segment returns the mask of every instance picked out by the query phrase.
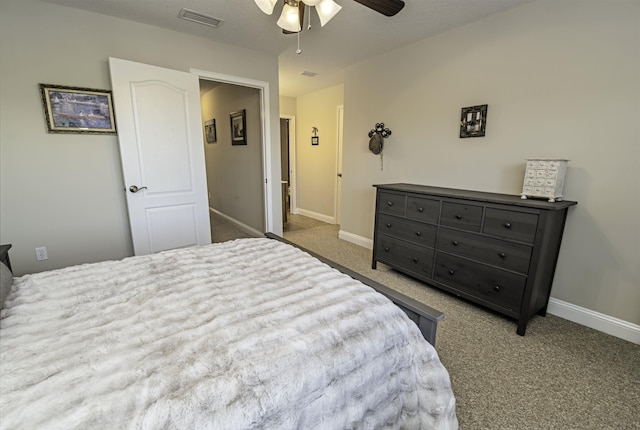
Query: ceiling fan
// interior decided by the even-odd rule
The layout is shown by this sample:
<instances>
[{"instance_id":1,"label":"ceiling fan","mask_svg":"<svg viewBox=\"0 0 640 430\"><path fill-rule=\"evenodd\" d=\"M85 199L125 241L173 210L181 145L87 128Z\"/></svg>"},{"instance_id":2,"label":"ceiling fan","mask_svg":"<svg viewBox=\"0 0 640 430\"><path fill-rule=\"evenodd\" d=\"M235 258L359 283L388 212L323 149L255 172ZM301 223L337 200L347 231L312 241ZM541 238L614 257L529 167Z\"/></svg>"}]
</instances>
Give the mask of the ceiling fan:
<instances>
[{"instance_id":1,"label":"ceiling fan","mask_svg":"<svg viewBox=\"0 0 640 430\"><path fill-rule=\"evenodd\" d=\"M284 5L281 16L278 20L277 25L282 28L284 33L290 34L299 33L302 29L303 25L305 5L315 7L317 13L320 19L321 26L323 26L330 20L340 11L341 7L332 0L284 0ZM386 16L394 16L404 8L404 0L353 0L373 10ZM267 14L272 15L275 6L279 0L254 0L260 9Z\"/></svg>"}]
</instances>

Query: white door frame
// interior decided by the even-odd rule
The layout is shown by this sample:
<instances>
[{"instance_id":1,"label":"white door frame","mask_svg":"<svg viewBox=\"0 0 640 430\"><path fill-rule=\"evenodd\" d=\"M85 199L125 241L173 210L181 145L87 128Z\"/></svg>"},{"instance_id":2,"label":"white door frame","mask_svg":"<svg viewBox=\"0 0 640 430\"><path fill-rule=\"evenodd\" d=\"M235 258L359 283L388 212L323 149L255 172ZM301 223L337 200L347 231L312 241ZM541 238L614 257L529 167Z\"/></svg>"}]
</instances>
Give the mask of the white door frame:
<instances>
[{"instance_id":1,"label":"white door frame","mask_svg":"<svg viewBox=\"0 0 640 430\"><path fill-rule=\"evenodd\" d=\"M290 206L290 210L292 214L298 214L297 201L297 182L296 157L295 120L295 116L287 115L280 115L280 118L285 119L289 121L288 139L289 159L289 184Z\"/></svg>"},{"instance_id":2,"label":"white door frame","mask_svg":"<svg viewBox=\"0 0 640 430\"><path fill-rule=\"evenodd\" d=\"M260 90L260 94L262 137L263 169L264 178L263 187L265 214L265 232L270 232L281 233L282 228L276 229L274 225L274 219L272 211L273 207L273 194L271 190L272 185L277 184L280 188L280 181L273 178L271 166L271 125L269 104L270 98L269 83L267 82L202 70L191 68L190 72L199 76L200 78L224 83L253 88Z\"/></svg>"},{"instance_id":3,"label":"white door frame","mask_svg":"<svg viewBox=\"0 0 640 430\"><path fill-rule=\"evenodd\" d=\"M341 213L342 179L342 163L343 143L344 111L344 105L337 105L337 125L336 130L337 135L336 140L336 165L335 188L334 194L336 200L334 206L334 214L335 224L340 224L341 220Z\"/></svg>"}]
</instances>

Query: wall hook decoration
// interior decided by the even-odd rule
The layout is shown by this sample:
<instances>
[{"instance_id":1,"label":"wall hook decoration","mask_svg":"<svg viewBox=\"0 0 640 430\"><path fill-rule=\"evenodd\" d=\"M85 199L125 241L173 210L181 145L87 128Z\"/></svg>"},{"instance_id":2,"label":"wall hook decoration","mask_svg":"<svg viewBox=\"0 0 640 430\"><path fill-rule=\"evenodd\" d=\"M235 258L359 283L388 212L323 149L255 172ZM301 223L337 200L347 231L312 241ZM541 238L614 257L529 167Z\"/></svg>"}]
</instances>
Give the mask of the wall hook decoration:
<instances>
[{"instance_id":1,"label":"wall hook decoration","mask_svg":"<svg viewBox=\"0 0 640 430\"><path fill-rule=\"evenodd\" d=\"M385 128L384 123L376 123L375 128L371 130L368 134L370 139L369 143L369 147L370 151L377 155L381 153L383 149L384 138L390 136L392 132L389 128Z\"/></svg>"},{"instance_id":2,"label":"wall hook decoration","mask_svg":"<svg viewBox=\"0 0 640 430\"><path fill-rule=\"evenodd\" d=\"M318 128L316 127L312 127L312 130L313 136L311 137L311 141L312 145L319 145L319 136L317 135L318 133Z\"/></svg>"}]
</instances>

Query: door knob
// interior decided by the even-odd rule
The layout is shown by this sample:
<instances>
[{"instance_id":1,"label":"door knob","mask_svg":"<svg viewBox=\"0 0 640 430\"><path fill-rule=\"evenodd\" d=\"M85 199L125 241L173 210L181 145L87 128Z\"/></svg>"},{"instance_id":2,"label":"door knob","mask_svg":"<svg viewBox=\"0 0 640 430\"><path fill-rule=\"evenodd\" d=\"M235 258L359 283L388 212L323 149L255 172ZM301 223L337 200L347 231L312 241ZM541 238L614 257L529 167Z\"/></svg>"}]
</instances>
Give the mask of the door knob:
<instances>
[{"instance_id":1,"label":"door knob","mask_svg":"<svg viewBox=\"0 0 640 430\"><path fill-rule=\"evenodd\" d=\"M147 188L146 186L142 187L138 187L135 185L133 185L129 187L129 191L133 193L137 193L139 191Z\"/></svg>"}]
</instances>

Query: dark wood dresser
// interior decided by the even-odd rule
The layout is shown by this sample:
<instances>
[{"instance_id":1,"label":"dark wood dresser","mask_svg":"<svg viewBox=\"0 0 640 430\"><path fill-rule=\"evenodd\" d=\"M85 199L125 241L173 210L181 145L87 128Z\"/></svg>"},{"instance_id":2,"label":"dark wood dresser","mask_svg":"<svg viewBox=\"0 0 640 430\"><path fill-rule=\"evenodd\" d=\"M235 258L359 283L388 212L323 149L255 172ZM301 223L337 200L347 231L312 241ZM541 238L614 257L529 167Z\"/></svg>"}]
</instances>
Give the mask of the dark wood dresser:
<instances>
[{"instance_id":1,"label":"dark wood dresser","mask_svg":"<svg viewBox=\"0 0 640 430\"><path fill-rule=\"evenodd\" d=\"M406 184L377 185L375 224L372 268L377 268L378 261L429 284L516 319L518 335L524 335L528 320L536 314L545 316L568 209L578 203L571 201L549 202L545 200L523 199L519 196Z\"/></svg>"}]
</instances>

